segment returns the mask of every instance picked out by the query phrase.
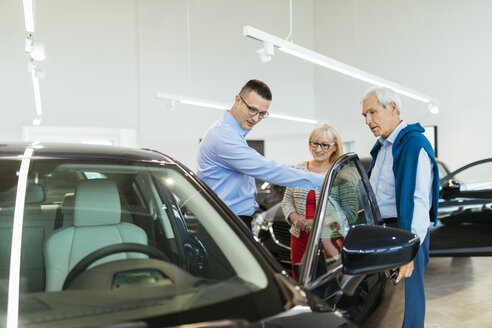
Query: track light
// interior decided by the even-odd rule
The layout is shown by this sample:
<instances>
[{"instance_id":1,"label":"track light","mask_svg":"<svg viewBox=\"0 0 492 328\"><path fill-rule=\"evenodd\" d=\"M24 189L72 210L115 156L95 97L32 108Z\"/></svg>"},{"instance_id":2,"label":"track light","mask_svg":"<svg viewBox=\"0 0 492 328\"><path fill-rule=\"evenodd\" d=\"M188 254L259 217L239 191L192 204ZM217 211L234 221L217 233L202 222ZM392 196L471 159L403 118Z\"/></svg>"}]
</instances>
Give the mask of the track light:
<instances>
[{"instance_id":1,"label":"track light","mask_svg":"<svg viewBox=\"0 0 492 328\"><path fill-rule=\"evenodd\" d=\"M171 111L175 110L177 102L178 101L174 99L170 99L166 105L166 108Z\"/></svg>"},{"instance_id":2,"label":"track light","mask_svg":"<svg viewBox=\"0 0 492 328\"><path fill-rule=\"evenodd\" d=\"M274 48L273 44L270 43L265 41L264 44L264 46L256 51L262 63L265 63L271 60L274 54Z\"/></svg>"},{"instance_id":3,"label":"track light","mask_svg":"<svg viewBox=\"0 0 492 328\"><path fill-rule=\"evenodd\" d=\"M287 40L275 36L250 26L243 26L243 35L263 42L279 48L279 50L302 59L363 81L375 85L389 87L399 94L404 95L425 103L439 104L439 100L421 93L394 82L382 78L326 56L295 44Z\"/></svg>"},{"instance_id":4,"label":"track light","mask_svg":"<svg viewBox=\"0 0 492 328\"><path fill-rule=\"evenodd\" d=\"M33 118L32 124L36 126L38 126L42 123L42 119L41 116L36 117L34 120Z\"/></svg>"},{"instance_id":5,"label":"track light","mask_svg":"<svg viewBox=\"0 0 492 328\"><path fill-rule=\"evenodd\" d=\"M30 47L29 53L32 59L39 62L45 60L46 56L45 52L45 48L43 44L40 42L34 42Z\"/></svg>"},{"instance_id":6,"label":"track light","mask_svg":"<svg viewBox=\"0 0 492 328\"><path fill-rule=\"evenodd\" d=\"M32 46L32 39L30 35L27 38L26 36L25 43L25 52L29 54Z\"/></svg>"},{"instance_id":7,"label":"track light","mask_svg":"<svg viewBox=\"0 0 492 328\"><path fill-rule=\"evenodd\" d=\"M430 112L430 113L434 114L438 114L440 110L439 111L439 107L435 104L433 103L429 103L428 108Z\"/></svg>"}]
</instances>

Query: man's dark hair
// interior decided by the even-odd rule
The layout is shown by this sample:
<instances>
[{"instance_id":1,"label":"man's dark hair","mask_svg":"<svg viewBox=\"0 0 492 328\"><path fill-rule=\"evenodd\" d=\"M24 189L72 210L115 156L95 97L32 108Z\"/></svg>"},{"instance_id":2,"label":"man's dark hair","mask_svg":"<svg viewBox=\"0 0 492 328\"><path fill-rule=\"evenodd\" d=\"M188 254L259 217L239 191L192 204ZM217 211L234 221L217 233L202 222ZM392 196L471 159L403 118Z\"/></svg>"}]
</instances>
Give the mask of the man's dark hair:
<instances>
[{"instance_id":1,"label":"man's dark hair","mask_svg":"<svg viewBox=\"0 0 492 328\"><path fill-rule=\"evenodd\" d=\"M253 91L263 98L269 101L273 100L272 99L272 94L270 88L263 82L259 80L255 80L253 79L254 80L249 80L242 88L239 94L244 97L248 95L252 91Z\"/></svg>"}]
</instances>

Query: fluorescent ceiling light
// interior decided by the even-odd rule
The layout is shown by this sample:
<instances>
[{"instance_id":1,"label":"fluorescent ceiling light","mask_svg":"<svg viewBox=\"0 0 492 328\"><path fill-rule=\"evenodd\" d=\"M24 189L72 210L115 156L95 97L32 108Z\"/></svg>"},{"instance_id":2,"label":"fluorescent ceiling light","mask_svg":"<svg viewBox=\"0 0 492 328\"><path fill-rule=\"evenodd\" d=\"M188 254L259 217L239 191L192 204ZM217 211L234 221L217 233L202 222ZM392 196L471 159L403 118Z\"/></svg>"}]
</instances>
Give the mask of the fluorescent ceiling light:
<instances>
[{"instance_id":1,"label":"fluorescent ceiling light","mask_svg":"<svg viewBox=\"0 0 492 328\"><path fill-rule=\"evenodd\" d=\"M32 69L31 73L32 75L32 79L34 94L35 105L37 117L38 116L39 118L42 114L41 95L40 94L39 80L36 76L36 70Z\"/></svg>"},{"instance_id":2,"label":"fluorescent ceiling light","mask_svg":"<svg viewBox=\"0 0 492 328\"><path fill-rule=\"evenodd\" d=\"M227 110L231 108L231 106L223 103L214 102L212 101L182 96L170 94L159 92L155 93L157 98L163 99L189 105L208 108L223 110ZM312 124L317 124L318 121L311 119L304 118L287 115L274 113L270 112L269 117L274 118Z\"/></svg>"},{"instance_id":3,"label":"fluorescent ceiling light","mask_svg":"<svg viewBox=\"0 0 492 328\"><path fill-rule=\"evenodd\" d=\"M302 118L287 115L272 113L268 115L270 116L269 117L287 120L297 121L300 122L312 124L317 124L318 122L317 120Z\"/></svg>"},{"instance_id":4,"label":"fluorescent ceiling light","mask_svg":"<svg viewBox=\"0 0 492 328\"><path fill-rule=\"evenodd\" d=\"M33 4L33 0L23 0L24 15L26 31L30 33L34 33L34 15Z\"/></svg>"},{"instance_id":5,"label":"fluorescent ceiling light","mask_svg":"<svg viewBox=\"0 0 492 328\"><path fill-rule=\"evenodd\" d=\"M225 110L229 109L229 107L225 105L222 105L210 102L200 100L196 101L192 100L183 99L178 101L181 103L200 107L205 107L209 108Z\"/></svg>"},{"instance_id":6,"label":"fluorescent ceiling light","mask_svg":"<svg viewBox=\"0 0 492 328\"><path fill-rule=\"evenodd\" d=\"M176 95L159 92L157 92L156 95L157 98L169 100L178 102L184 104L208 108L224 110L231 109L228 105L207 100Z\"/></svg>"},{"instance_id":7,"label":"fluorescent ceiling light","mask_svg":"<svg viewBox=\"0 0 492 328\"><path fill-rule=\"evenodd\" d=\"M439 101L434 98L396 83L364 71L303 47L250 26L243 26L243 35L266 43L270 43L279 48L279 50L292 55L338 72L374 85L389 87L398 93L412 98L425 103L433 103L436 107Z\"/></svg>"}]
</instances>

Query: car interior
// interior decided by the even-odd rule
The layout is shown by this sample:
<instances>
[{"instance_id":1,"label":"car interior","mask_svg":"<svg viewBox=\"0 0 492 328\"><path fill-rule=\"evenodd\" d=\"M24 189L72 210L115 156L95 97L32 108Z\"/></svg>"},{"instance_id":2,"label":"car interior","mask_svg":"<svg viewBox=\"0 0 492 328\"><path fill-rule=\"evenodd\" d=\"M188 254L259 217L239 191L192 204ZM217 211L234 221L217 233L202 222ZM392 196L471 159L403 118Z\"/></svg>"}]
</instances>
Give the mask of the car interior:
<instances>
[{"instance_id":1,"label":"car interior","mask_svg":"<svg viewBox=\"0 0 492 328\"><path fill-rule=\"evenodd\" d=\"M266 277L257 276L258 263L252 258L248 266L238 259L236 253L242 247L234 233L222 227L218 228L218 213L182 175L175 170L106 163L87 163L45 160L33 162L29 174L23 219L21 273L21 292L44 292L61 291L67 276L77 263L93 252L114 244L141 244L157 250L172 264L195 277L211 280L228 279L238 276L247 281L262 286L266 286ZM16 178L19 162L12 161L1 179L5 182L10 179L9 184L4 183L0 192L0 241L1 245L0 270L0 293L6 293L8 288L9 266L17 188ZM135 251L123 251L98 259L88 269L117 260L150 258L148 254ZM136 284L147 279L149 274L141 273L125 279L126 283ZM237 245L236 249L226 245Z\"/></svg>"}]
</instances>

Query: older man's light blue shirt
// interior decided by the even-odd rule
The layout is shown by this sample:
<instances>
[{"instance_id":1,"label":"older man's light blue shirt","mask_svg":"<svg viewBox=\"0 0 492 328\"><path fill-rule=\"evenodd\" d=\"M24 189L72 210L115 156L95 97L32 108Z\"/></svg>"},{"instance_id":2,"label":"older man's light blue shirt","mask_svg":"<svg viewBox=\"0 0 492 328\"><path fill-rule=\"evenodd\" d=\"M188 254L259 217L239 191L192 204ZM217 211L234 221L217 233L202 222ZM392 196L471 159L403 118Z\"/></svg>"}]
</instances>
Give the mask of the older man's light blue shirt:
<instances>
[{"instance_id":1,"label":"older man's light blue shirt","mask_svg":"<svg viewBox=\"0 0 492 328\"><path fill-rule=\"evenodd\" d=\"M256 187L254 177L271 183L295 188L308 189L320 189L324 180L324 175L301 171L265 158L252 148L248 146L245 138L249 130L243 129L232 115L227 110L223 117L212 126L207 132L201 143L197 160L197 176L216 192L221 199L238 215L252 215L259 207L255 200L256 196Z\"/></svg>"},{"instance_id":2,"label":"older man's light blue shirt","mask_svg":"<svg viewBox=\"0 0 492 328\"><path fill-rule=\"evenodd\" d=\"M395 179L393 171L393 161L392 148L393 144L401 130L407 126L406 122L402 121L393 131L387 139L380 137L379 141L382 145L381 149L378 153L370 179L371 185L375 194L381 214L382 218L390 218L397 217L397 213L395 191ZM427 230L430 224L429 213L432 202L433 163L424 149L422 149L419 154L414 199L414 211L411 228L413 233L418 234L422 243L427 233Z\"/></svg>"}]
</instances>

